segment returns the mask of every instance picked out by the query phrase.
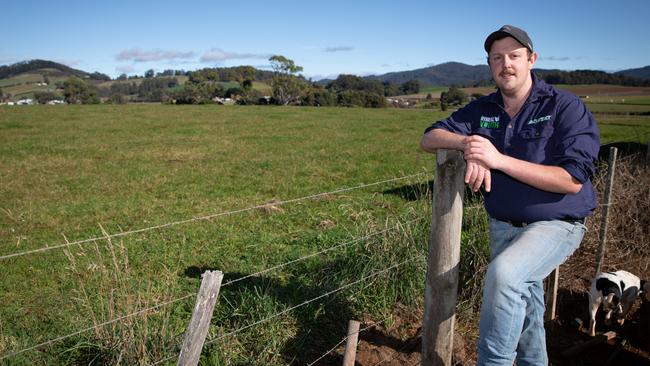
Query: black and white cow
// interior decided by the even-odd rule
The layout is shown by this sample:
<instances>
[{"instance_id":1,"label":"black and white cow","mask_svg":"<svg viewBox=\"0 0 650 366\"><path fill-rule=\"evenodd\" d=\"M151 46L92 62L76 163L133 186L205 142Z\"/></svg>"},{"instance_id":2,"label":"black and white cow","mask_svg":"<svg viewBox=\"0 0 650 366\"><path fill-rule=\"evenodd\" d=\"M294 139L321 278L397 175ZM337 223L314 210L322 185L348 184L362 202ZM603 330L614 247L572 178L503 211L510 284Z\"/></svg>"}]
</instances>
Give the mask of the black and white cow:
<instances>
[{"instance_id":1,"label":"black and white cow","mask_svg":"<svg viewBox=\"0 0 650 366\"><path fill-rule=\"evenodd\" d=\"M639 296L641 292L650 290L650 284L645 281L641 281L638 277L626 271L621 270L614 272L602 272L597 274L592 281L589 296L590 322L589 330L591 336L595 336L595 321L597 310L601 305L604 312L606 321L609 321L613 313L618 320L619 324L623 324L625 317L631 308L634 302Z\"/></svg>"}]
</instances>

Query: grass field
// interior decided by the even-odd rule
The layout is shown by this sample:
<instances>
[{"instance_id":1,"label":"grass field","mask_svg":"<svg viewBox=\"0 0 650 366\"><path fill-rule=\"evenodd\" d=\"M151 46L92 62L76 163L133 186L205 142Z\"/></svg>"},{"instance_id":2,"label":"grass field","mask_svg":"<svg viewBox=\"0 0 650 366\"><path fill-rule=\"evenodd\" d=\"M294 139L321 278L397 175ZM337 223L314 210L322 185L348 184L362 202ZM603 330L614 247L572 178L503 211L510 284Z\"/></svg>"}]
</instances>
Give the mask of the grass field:
<instances>
[{"instance_id":1,"label":"grass field","mask_svg":"<svg viewBox=\"0 0 650 366\"><path fill-rule=\"evenodd\" d=\"M433 158L418 151L417 138L435 116L429 111L244 107L124 106L9 107L0 114L2 183L0 229L2 255L103 235L99 226L111 234L263 204L272 200L285 200L432 170ZM414 232L425 238L427 223L405 223L426 216L429 201L409 198L409 186L428 181L426 175L264 210L255 210L122 237L108 244L106 240L3 260L4 275L0 286L1 352L18 350L166 300L196 292L202 268L223 269L227 281L402 223L402 230L288 267L223 291L220 302L221 324L228 332L259 317L281 310L382 268L396 260L424 251L425 243L404 241L402 246L386 247L399 233ZM414 278L387 284L397 273L349 291L341 299L317 304L300 314L277 318L278 335L265 326L261 336L271 338L268 347L283 360L297 350L286 350L313 327L301 322L314 322L323 330L349 319L341 314L387 314L392 303L418 299L404 294L421 285L421 261L406 272ZM111 336L89 332L39 351L16 355L17 362L79 363L89 354L99 354L116 346L105 339L125 339L125 335L113 329ZM189 318L192 299L163 308L140 331L150 335L145 343L158 342L152 355L139 357L150 363L172 351ZM262 330L238 337L238 355L248 355ZM259 360L249 354L246 364L283 364L260 354ZM92 353L78 344L92 344ZM316 337L326 347L327 336ZM167 334L167 338L157 339L156 334Z\"/></svg>"},{"instance_id":2,"label":"grass field","mask_svg":"<svg viewBox=\"0 0 650 366\"><path fill-rule=\"evenodd\" d=\"M209 337L213 339L395 265L399 267L327 297L206 346L203 362L207 364L283 365L292 362L309 363L340 340L350 318L391 321L391 309L397 302L414 308L421 303L430 203L428 184L434 164L433 157L420 151L417 144L424 127L448 113L425 110L232 106L100 105L92 106L56 106L0 107L0 257L67 243L198 218L161 228L3 259L3 278L0 282L0 357L159 304L188 296L183 300L2 360L11 364L147 364L175 355L190 316L201 273L207 269L223 270L227 282L322 251L326 252L223 288ZM603 143L630 139L645 144L650 134L650 116L598 115ZM485 221L483 215L466 213L466 224L475 231L463 233L463 253L485 251ZM410 178L284 204L278 204L206 219L202 217L405 176ZM379 235L343 246L337 245L385 230ZM471 267L462 269L470 282Z\"/></svg>"}]
</instances>

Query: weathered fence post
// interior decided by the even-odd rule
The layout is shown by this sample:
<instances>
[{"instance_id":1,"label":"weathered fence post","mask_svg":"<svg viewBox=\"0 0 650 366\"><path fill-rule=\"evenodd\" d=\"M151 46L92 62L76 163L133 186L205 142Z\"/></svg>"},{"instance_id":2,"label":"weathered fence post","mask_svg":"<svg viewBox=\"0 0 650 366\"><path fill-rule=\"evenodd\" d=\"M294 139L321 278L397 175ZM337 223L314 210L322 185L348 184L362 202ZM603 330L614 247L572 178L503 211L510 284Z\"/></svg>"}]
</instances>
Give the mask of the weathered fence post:
<instances>
[{"instance_id":1,"label":"weathered fence post","mask_svg":"<svg viewBox=\"0 0 650 366\"><path fill-rule=\"evenodd\" d=\"M437 160L433 193L432 218L425 289L425 309L423 321L422 352L422 366L441 365L451 365L456 302L457 296L463 201L465 189L464 178L465 164L462 153L458 151L439 149L437 153Z\"/></svg>"},{"instance_id":2,"label":"weathered fence post","mask_svg":"<svg viewBox=\"0 0 650 366\"><path fill-rule=\"evenodd\" d=\"M555 316L557 308L557 296L559 281L559 271L560 267L556 267L546 280L546 311L544 315L544 320L549 321L555 319Z\"/></svg>"},{"instance_id":3,"label":"weathered fence post","mask_svg":"<svg viewBox=\"0 0 650 366\"><path fill-rule=\"evenodd\" d=\"M354 366L356 357L356 353L357 347L360 324L359 322L354 320L350 320L348 325L347 336L344 358L343 362L343 366Z\"/></svg>"},{"instance_id":4,"label":"weathered fence post","mask_svg":"<svg viewBox=\"0 0 650 366\"><path fill-rule=\"evenodd\" d=\"M178 360L177 365L186 366L190 365L194 366L198 364L203 345L205 340L223 277L222 271L206 271L202 276L202 280L193 314L185 334L183 345Z\"/></svg>"},{"instance_id":5,"label":"weathered fence post","mask_svg":"<svg viewBox=\"0 0 650 366\"><path fill-rule=\"evenodd\" d=\"M601 272L605 250L608 222L609 210L611 203L611 196L614 180L615 166L617 154L617 148L613 147L610 147L609 152L607 185L605 192L605 200L600 230L600 243L597 256L596 274Z\"/></svg>"}]
</instances>

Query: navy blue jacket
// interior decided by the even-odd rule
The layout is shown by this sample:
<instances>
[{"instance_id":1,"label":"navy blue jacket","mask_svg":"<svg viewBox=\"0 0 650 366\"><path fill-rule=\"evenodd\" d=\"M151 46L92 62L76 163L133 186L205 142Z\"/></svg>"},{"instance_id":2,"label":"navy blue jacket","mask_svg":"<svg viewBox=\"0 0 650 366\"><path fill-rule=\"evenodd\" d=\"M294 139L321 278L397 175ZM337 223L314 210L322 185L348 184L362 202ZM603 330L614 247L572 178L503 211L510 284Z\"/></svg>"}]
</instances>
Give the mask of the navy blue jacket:
<instances>
[{"instance_id":1,"label":"navy blue jacket","mask_svg":"<svg viewBox=\"0 0 650 366\"><path fill-rule=\"evenodd\" d=\"M578 97L568 92L556 89L533 75L532 91L517 115L512 120L505 111L502 96L498 91L487 96L477 99L455 112L448 118L435 123L424 132L439 128L463 135L479 135L489 139L499 152L515 158L549 166L560 166L584 186L577 194L561 194L544 191L514 179L500 171L492 170L491 192L484 192L485 206L488 214L495 219L528 222L559 219L578 219L590 215L596 207L596 197L591 181L600 145L598 128L590 112Z\"/></svg>"}]
</instances>

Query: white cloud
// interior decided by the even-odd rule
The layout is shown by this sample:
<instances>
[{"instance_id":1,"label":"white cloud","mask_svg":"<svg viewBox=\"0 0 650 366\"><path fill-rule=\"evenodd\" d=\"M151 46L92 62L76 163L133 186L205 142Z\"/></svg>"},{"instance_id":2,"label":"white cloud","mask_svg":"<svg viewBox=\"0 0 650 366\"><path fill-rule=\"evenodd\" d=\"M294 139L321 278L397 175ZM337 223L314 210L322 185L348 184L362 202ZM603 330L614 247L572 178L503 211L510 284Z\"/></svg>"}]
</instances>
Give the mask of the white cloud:
<instances>
[{"instance_id":1,"label":"white cloud","mask_svg":"<svg viewBox=\"0 0 650 366\"><path fill-rule=\"evenodd\" d=\"M327 47L325 50L325 52L346 52L354 50L354 48L350 46L337 46L333 47Z\"/></svg>"},{"instance_id":2,"label":"white cloud","mask_svg":"<svg viewBox=\"0 0 650 366\"><path fill-rule=\"evenodd\" d=\"M547 61L552 61L563 62L568 61L581 60L585 58L581 56L576 57L560 56L549 56L547 57L540 57L540 60Z\"/></svg>"},{"instance_id":3,"label":"white cloud","mask_svg":"<svg viewBox=\"0 0 650 366\"><path fill-rule=\"evenodd\" d=\"M194 52L183 52L175 50L167 50L167 51L158 49L147 51L136 48L121 51L116 57L116 60L121 61L148 62L165 60L188 59L194 57Z\"/></svg>"},{"instance_id":4,"label":"white cloud","mask_svg":"<svg viewBox=\"0 0 650 366\"><path fill-rule=\"evenodd\" d=\"M228 52L218 48L214 48L202 55L200 59L201 62L218 62L235 59L268 59L273 55L265 54L242 53Z\"/></svg>"}]
</instances>

